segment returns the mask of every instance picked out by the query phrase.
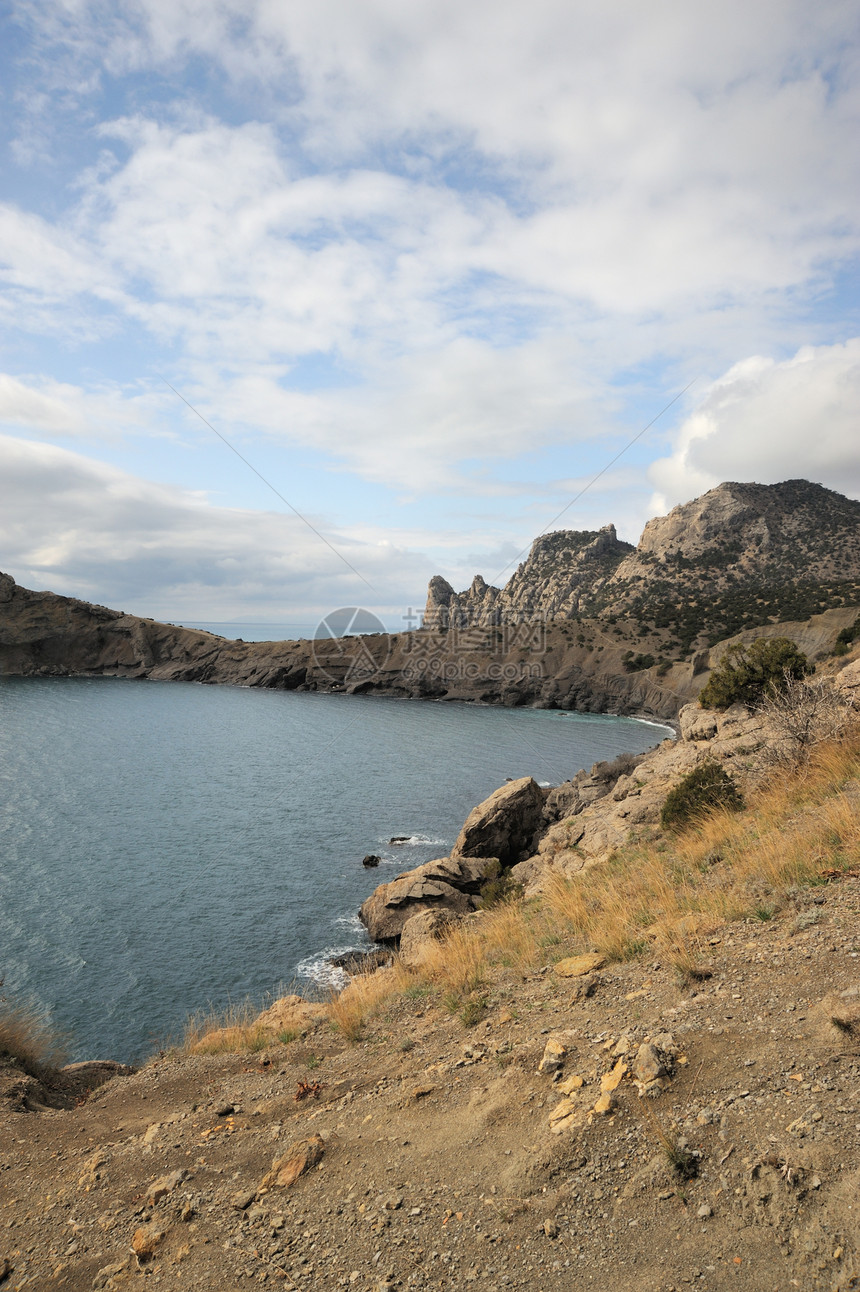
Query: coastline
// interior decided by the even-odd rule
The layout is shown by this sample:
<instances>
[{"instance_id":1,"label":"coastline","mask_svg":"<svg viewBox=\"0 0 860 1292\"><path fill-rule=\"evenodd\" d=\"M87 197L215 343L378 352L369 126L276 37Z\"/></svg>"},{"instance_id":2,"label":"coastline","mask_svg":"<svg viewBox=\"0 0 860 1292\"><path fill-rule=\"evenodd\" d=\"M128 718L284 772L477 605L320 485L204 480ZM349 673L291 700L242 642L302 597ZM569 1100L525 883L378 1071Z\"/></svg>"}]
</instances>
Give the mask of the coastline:
<instances>
[{"instance_id":1,"label":"coastline","mask_svg":"<svg viewBox=\"0 0 860 1292\"><path fill-rule=\"evenodd\" d=\"M2 687L4 768L35 806L16 796L23 832L7 833L6 916L24 912L20 931L0 920L7 988L47 1003L60 999L59 1025L79 1031L73 1057L85 1060L99 1054L135 1062L145 1055L152 1035L173 1036L187 1015L210 1002L262 1001L278 982L291 981L301 960L367 944L335 919L353 917L379 881L448 853L470 809L509 777L528 773L555 783L622 748L642 749L653 742L654 728L591 715L572 724L542 710L501 710L495 706L378 704L372 694L338 704L326 694L257 694L229 685L205 691L198 685L132 687L101 678L8 679ZM57 911L62 923L50 955L30 941L54 923L32 909L35 893L44 912ZM33 767L28 753L38 732L51 732L51 755ZM94 946L86 891L104 928ZM366 853L384 854L376 872L360 865ZM401 756L408 759L411 775L401 785L396 767ZM150 1002L144 1019L133 1006L140 990ZM408 847L388 846L397 834L411 838ZM147 929L148 949L139 948L137 928ZM79 822L72 839L64 833L68 819ZM193 921L183 932L180 909Z\"/></svg>"}]
</instances>

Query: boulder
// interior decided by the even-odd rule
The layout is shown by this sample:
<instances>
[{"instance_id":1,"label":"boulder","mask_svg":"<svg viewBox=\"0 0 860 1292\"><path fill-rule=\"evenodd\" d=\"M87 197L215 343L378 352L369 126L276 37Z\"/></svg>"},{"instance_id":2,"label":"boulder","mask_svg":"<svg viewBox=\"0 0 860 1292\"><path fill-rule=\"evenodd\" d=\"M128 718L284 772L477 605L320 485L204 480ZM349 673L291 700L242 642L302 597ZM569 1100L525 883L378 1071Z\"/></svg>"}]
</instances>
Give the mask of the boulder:
<instances>
[{"instance_id":1,"label":"boulder","mask_svg":"<svg viewBox=\"0 0 860 1292\"><path fill-rule=\"evenodd\" d=\"M418 912L444 910L456 915L462 915L476 909L476 898L489 872L498 866L497 858L452 857L434 860L398 876L392 881L379 886L361 906L359 916L372 938L377 941L389 941L399 938L407 921Z\"/></svg>"},{"instance_id":2,"label":"boulder","mask_svg":"<svg viewBox=\"0 0 860 1292\"><path fill-rule=\"evenodd\" d=\"M556 963L554 970L558 976L568 978L584 977L590 975L605 964L605 957L597 953L590 953L566 958Z\"/></svg>"},{"instance_id":3,"label":"boulder","mask_svg":"<svg viewBox=\"0 0 860 1292\"><path fill-rule=\"evenodd\" d=\"M273 1161L271 1171L264 1176L258 1194L260 1196L273 1187L290 1188L301 1175L320 1162L325 1152L325 1142L319 1134L313 1134L308 1137L297 1141L282 1155Z\"/></svg>"},{"instance_id":4,"label":"boulder","mask_svg":"<svg viewBox=\"0 0 860 1292\"><path fill-rule=\"evenodd\" d=\"M379 866L381 858L375 854L367 854L362 861L362 865L366 868L375 868Z\"/></svg>"},{"instance_id":5,"label":"boulder","mask_svg":"<svg viewBox=\"0 0 860 1292\"><path fill-rule=\"evenodd\" d=\"M701 709L697 703L684 706L681 710L679 716L679 725L681 733L683 739L689 741L708 741L713 739L718 730L718 720L715 712Z\"/></svg>"},{"instance_id":6,"label":"boulder","mask_svg":"<svg viewBox=\"0 0 860 1292\"><path fill-rule=\"evenodd\" d=\"M470 857L497 858L504 868L512 865L528 852L541 822L545 800L544 793L532 777L523 777L499 788L471 812L460 833L453 849L452 857Z\"/></svg>"},{"instance_id":7,"label":"boulder","mask_svg":"<svg viewBox=\"0 0 860 1292\"><path fill-rule=\"evenodd\" d=\"M331 957L328 963L337 968L341 969L351 977L373 973L379 969L392 967L394 960L394 954L392 950L377 947L369 950L351 950L339 955Z\"/></svg>"},{"instance_id":8,"label":"boulder","mask_svg":"<svg viewBox=\"0 0 860 1292\"><path fill-rule=\"evenodd\" d=\"M139 1263L152 1257L156 1249L165 1237L165 1231L152 1224L144 1224L135 1231L132 1238L132 1250L137 1257Z\"/></svg>"},{"instance_id":9,"label":"boulder","mask_svg":"<svg viewBox=\"0 0 860 1292\"><path fill-rule=\"evenodd\" d=\"M420 968L427 958L428 952L433 946L456 921L457 917L448 909L430 909L418 912L406 920L401 933L399 947L401 962L409 968L415 969Z\"/></svg>"},{"instance_id":10,"label":"boulder","mask_svg":"<svg viewBox=\"0 0 860 1292\"><path fill-rule=\"evenodd\" d=\"M593 803L607 795L615 783L613 779L600 772L601 764L595 764L590 773L582 770L571 779L549 790L542 815L545 823L551 823L576 816Z\"/></svg>"}]
</instances>

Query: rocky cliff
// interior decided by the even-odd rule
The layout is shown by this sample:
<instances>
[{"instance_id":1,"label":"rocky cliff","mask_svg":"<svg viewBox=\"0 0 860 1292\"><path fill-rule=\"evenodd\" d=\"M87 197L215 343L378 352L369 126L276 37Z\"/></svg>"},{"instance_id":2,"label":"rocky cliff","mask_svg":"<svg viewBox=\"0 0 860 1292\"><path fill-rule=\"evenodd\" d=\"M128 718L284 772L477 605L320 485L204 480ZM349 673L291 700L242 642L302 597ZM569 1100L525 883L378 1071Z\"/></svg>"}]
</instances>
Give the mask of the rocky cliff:
<instances>
[{"instance_id":1,"label":"rocky cliff","mask_svg":"<svg viewBox=\"0 0 860 1292\"><path fill-rule=\"evenodd\" d=\"M614 524L597 531L559 531L544 535L535 540L527 561L521 564L503 590L489 585L477 574L470 588L459 594L440 575L431 580L425 612L425 627L440 629L528 622L542 616L547 619L572 618L601 591L627 555L635 551L631 544L618 540Z\"/></svg>"},{"instance_id":2,"label":"rocky cliff","mask_svg":"<svg viewBox=\"0 0 860 1292\"><path fill-rule=\"evenodd\" d=\"M427 626L416 632L318 640L242 642L154 621L71 598L22 588L8 575L0 575L0 676L110 676L454 700L676 718L681 707L696 697L727 641L786 635L811 657L832 651L839 632L854 622L860 602L860 504L805 481L772 486L727 484L649 524L637 549L619 541L611 525L600 531L544 535L503 591L476 579L468 593L457 595L443 579L432 580Z\"/></svg>"},{"instance_id":3,"label":"rocky cliff","mask_svg":"<svg viewBox=\"0 0 860 1292\"><path fill-rule=\"evenodd\" d=\"M685 654L746 629L777 621L797 621L822 610L860 601L860 503L813 483L801 480L769 485L726 483L648 523L636 548L619 541L611 524L597 533L561 531L541 537L503 590L489 586L477 575L470 589L458 594L438 575L430 584L424 622L436 628L494 624L519 624L536 619L593 619L613 623L619 615L635 621L639 637L666 631L666 648Z\"/></svg>"},{"instance_id":4,"label":"rocky cliff","mask_svg":"<svg viewBox=\"0 0 860 1292\"><path fill-rule=\"evenodd\" d=\"M6 574L0 577L0 676L110 676L138 680L176 680L286 690L306 690L481 702L648 716L674 720L683 705L696 697L725 644L696 652L687 660L673 660L663 654L666 629L649 639L650 654L633 653L639 643L637 621L618 618L611 626L598 620L557 621L547 624L416 632L319 641L241 642L134 616L71 598L21 588ZM839 632L853 623L857 608L848 607L815 615L803 623L778 623L738 635L745 642L759 635L789 635L810 657L832 650Z\"/></svg>"}]
</instances>

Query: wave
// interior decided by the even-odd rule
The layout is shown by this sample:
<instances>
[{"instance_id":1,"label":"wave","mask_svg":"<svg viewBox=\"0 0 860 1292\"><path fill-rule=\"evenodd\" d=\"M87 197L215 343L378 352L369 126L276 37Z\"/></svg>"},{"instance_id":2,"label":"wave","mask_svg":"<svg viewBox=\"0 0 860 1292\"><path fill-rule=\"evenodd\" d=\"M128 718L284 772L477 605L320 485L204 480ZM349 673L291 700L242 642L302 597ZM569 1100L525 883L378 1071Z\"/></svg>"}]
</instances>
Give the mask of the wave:
<instances>
[{"instance_id":1,"label":"wave","mask_svg":"<svg viewBox=\"0 0 860 1292\"><path fill-rule=\"evenodd\" d=\"M445 839L437 838L431 838L425 835L417 834L408 836L391 836L388 840L380 841L391 845L399 847L422 846L447 847L448 843Z\"/></svg>"},{"instance_id":2,"label":"wave","mask_svg":"<svg viewBox=\"0 0 860 1292\"><path fill-rule=\"evenodd\" d=\"M673 736L677 735L675 729L667 723L656 720L652 720L639 717L632 717L628 720L669 732Z\"/></svg>"},{"instance_id":3,"label":"wave","mask_svg":"<svg viewBox=\"0 0 860 1292\"><path fill-rule=\"evenodd\" d=\"M347 928L356 933L364 933L364 927L358 915L358 914L348 914L336 918L332 921L335 926ZM350 947L346 950L354 949Z\"/></svg>"},{"instance_id":4,"label":"wave","mask_svg":"<svg viewBox=\"0 0 860 1292\"><path fill-rule=\"evenodd\" d=\"M329 987L340 990L350 982L349 976L343 969L331 963L332 958L365 949L364 947L353 944L346 945L340 944L303 958L296 966L296 975L319 986Z\"/></svg>"}]
</instances>

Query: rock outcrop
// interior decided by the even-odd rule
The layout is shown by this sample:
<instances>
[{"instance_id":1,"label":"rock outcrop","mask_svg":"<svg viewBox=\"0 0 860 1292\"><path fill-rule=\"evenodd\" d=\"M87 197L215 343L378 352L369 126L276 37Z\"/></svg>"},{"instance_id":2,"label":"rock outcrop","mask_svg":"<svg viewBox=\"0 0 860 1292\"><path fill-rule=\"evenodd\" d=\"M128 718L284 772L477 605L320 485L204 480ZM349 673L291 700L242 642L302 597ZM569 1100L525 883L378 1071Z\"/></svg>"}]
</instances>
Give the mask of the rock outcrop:
<instances>
[{"instance_id":1,"label":"rock outcrop","mask_svg":"<svg viewBox=\"0 0 860 1292\"><path fill-rule=\"evenodd\" d=\"M725 643L766 635L788 636L811 657L832 650L839 632L853 623L860 603L860 504L803 481L771 486L727 484L649 524L638 549L620 542L611 526L597 532L562 532L543 536L503 591L476 578L468 594L456 594L442 578L431 581L427 624L447 622L450 627L351 638L249 643L146 619L68 597L23 589L8 575L0 575L0 676L95 676L221 683L273 689L364 693L640 715L674 720L682 706L696 697Z\"/></svg>"},{"instance_id":2,"label":"rock outcrop","mask_svg":"<svg viewBox=\"0 0 860 1292\"><path fill-rule=\"evenodd\" d=\"M650 629L668 629L683 653L772 620L797 620L827 608L860 601L860 503L811 482L796 480L773 485L726 483L648 523L636 548L618 540L613 525L596 532L560 531L536 539L529 556L502 590L491 586L478 574L467 592L458 593L439 575L430 582L424 623L438 630L562 619L596 618L613 623L622 615Z\"/></svg>"},{"instance_id":3,"label":"rock outcrop","mask_svg":"<svg viewBox=\"0 0 860 1292\"><path fill-rule=\"evenodd\" d=\"M456 921L456 916L450 911L444 909L422 910L410 916L403 925L398 948L401 962L409 969L420 969L425 963L434 943L440 940Z\"/></svg>"},{"instance_id":4,"label":"rock outcrop","mask_svg":"<svg viewBox=\"0 0 860 1292\"><path fill-rule=\"evenodd\" d=\"M465 914L475 909L481 888L498 864L495 858L467 858L452 856L431 861L398 876L388 883L379 886L361 906L359 914L371 937L377 941L391 941L399 938L407 921L419 912L443 910L456 915Z\"/></svg>"},{"instance_id":5,"label":"rock outcrop","mask_svg":"<svg viewBox=\"0 0 860 1292\"><path fill-rule=\"evenodd\" d=\"M583 601L597 594L628 554L634 551L633 545L618 539L614 525L610 524L598 531L558 531L536 538L526 561L520 565L504 589L489 586L481 575L476 575L469 589L459 594L439 575L430 581L424 619L425 626L440 630L474 625L492 626L504 623L527 623L538 619L571 618L578 614Z\"/></svg>"},{"instance_id":6,"label":"rock outcrop","mask_svg":"<svg viewBox=\"0 0 860 1292\"><path fill-rule=\"evenodd\" d=\"M400 938L408 922L413 926L407 943L435 934L438 922L415 923L415 917L422 912L434 915L459 916L476 909L482 886L529 853L536 840L544 809L545 793L530 776L503 785L471 812L462 829L450 856L426 863L378 887L362 905L359 914L371 937L380 942Z\"/></svg>"},{"instance_id":7,"label":"rock outcrop","mask_svg":"<svg viewBox=\"0 0 860 1292\"><path fill-rule=\"evenodd\" d=\"M531 777L524 777L503 785L471 812L457 838L452 856L466 858L497 858L503 867L508 867L516 862L531 843L541 822L546 794Z\"/></svg>"}]
</instances>

